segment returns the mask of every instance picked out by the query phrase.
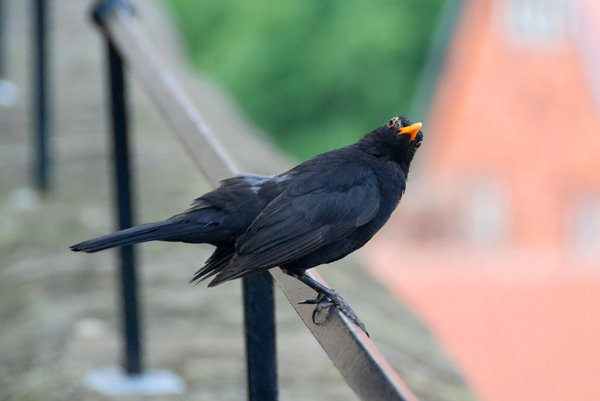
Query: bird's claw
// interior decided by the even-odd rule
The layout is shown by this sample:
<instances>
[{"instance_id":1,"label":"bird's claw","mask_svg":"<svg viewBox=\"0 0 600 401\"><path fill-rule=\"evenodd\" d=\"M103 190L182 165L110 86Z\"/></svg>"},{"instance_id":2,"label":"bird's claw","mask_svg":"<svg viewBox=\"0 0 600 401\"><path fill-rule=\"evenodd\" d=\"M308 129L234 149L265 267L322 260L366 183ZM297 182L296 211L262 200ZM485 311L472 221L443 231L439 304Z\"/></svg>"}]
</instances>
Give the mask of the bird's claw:
<instances>
[{"instance_id":1,"label":"bird's claw","mask_svg":"<svg viewBox=\"0 0 600 401\"><path fill-rule=\"evenodd\" d=\"M316 305L312 315L312 322L317 325L321 324L316 321L317 316L323 311L328 309L332 306L334 306L363 331L368 337L369 335L365 326L353 310L340 295L334 292L332 298L320 292L317 297L314 299L301 302L298 304L305 304Z\"/></svg>"},{"instance_id":2,"label":"bird's claw","mask_svg":"<svg viewBox=\"0 0 600 401\"><path fill-rule=\"evenodd\" d=\"M304 302L299 302L299 304L303 304L318 305L321 303L325 302L329 302L330 304L329 306L333 305L333 304L329 298L325 295L321 293L319 293L315 299L311 299L303 301Z\"/></svg>"}]
</instances>

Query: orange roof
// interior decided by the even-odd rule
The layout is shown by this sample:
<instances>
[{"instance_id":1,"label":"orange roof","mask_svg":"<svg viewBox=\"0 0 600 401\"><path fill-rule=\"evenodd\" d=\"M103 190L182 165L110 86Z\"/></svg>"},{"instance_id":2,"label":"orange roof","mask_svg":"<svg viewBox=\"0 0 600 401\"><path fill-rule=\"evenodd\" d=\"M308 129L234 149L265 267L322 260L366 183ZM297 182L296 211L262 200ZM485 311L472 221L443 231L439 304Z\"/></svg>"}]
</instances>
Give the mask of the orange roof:
<instances>
[{"instance_id":1,"label":"orange roof","mask_svg":"<svg viewBox=\"0 0 600 401\"><path fill-rule=\"evenodd\" d=\"M506 14L509 6L519 2L477 0L469 3L452 45L447 67L444 72L427 131L432 133L427 144L429 152L427 161L422 164L427 175L461 183L491 179L507 189L510 215L510 239L521 244L555 244L565 239L565 216L579 199L598 194L600 178L600 123L577 47L566 29L546 40L537 38L531 41L510 34ZM519 4L537 3L524 1Z\"/></svg>"},{"instance_id":2,"label":"orange roof","mask_svg":"<svg viewBox=\"0 0 600 401\"><path fill-rule=\"evenodd\" d=\"M597 268L600 254L600 106L600 2L596 0L471 0L466 3L425 131L425 142L417 157L420 176L409 177L408 189L395 216L365 248L372 268L386 286L413 307L423 317L462 368L483 400L600 400L600 344L600 321L594 317L600 305L600 272ZM575 252L568 232L580 222L587 252ZM496 225L497 232L487 237L486 224Z\"/></svg>"}]
</instances>

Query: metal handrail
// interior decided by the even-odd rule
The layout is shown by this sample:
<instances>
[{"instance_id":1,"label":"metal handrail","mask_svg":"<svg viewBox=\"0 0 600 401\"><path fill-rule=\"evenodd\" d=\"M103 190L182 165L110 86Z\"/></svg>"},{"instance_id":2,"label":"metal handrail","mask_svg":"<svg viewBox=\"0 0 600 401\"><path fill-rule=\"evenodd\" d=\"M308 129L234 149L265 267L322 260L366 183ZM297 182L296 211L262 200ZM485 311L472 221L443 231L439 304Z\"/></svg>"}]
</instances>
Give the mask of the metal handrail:
<instances>
[{"instance_id":1,"label":"metal handrail","mask_svg":"<svg viewBox=\"0 0 600 401\"><path fill-rule=\"evenodd\" d=\"M128 67L138 79L172 126L176 135L182 143L195 163L214 186L218 185L220 180L238 173L237 169L227 154L202 121L191 102L180 85L160 58L145 34L134 15L121 7L111 7L104 10L101 23L107 37L118 51ZM388 363L366 334L347 319L344 315L333 309L325 322L314 324L312 317L314 306L298 304L301 302L315 297L315 292L306 285L274 268L269 271L293 307L325 351L348 384L362 400L416 400L416 398ZM319 275L313 272L313 277L323 282Z\"/></svg>"}]
</instances>

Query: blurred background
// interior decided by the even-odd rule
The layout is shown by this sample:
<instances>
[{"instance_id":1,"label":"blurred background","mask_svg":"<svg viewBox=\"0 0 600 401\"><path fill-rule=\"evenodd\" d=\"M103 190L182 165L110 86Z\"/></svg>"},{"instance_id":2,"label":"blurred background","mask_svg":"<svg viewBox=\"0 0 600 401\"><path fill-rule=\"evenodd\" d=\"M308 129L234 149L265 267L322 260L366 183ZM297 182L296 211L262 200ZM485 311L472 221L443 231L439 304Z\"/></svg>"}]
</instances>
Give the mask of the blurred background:
<instances>
[{"instance_id":1,"label":"blurred background","mask_svg":"<svg viewBox=\"0 0 600 401\"><path fill-rule=\"evenodd\" d=\"M285 151L301 159L353 142L366 132L400 111L409 112L426 62L433 34L442 15L444 0L375 1L371 3L315 0L277 3L262 1L233 0L220 2L184 0L166 0L183 38L188 59L195 68L224 86L232 94L255 123L268 132ZM450 1L455 7L459 5L459 1Z\"/></svg>"},{"instance_id":2,"label":"blurred background","mask_svg":"<svg viewBox=\"0 0 600 401\"><path fill-rule=\"evenodd\" d=\"M530 0L465 1L456 26L426 120L427 136L416 174L393 221L367 251L370 257L380 262L369 265L389 283L389 287L419 311L459 363L483 399L582 400L598 398L600 387L594 378L600 373L600 325L597 318L600 289L600 128L599 43L600 4L594 1Z\"/></svg>"},{"instance_id":3,"label":"blurred background","mask_svg":"<svg viewBox=\"0 0 600 401\"><path fill-rule=\"evenodd\" d=\"M163 56L172 64L206 120L244 172L273 173L316 154L357 140L363 133L399 114L424 123L425 139L412 169L406 194L390 222L360 253L360 263L369 273L352 282L330 268L318 270L349 299L390 361L421 399L469 399L473 391L479 399L586 400L600 397L600 318L600 78L600 5L594 0L521 0L291 1L277 2L165 0L135 2L141 22ZM119 352L111 255L71 255L67 245L112 230L104 119L104 62L101 42L88 17L91 2L48 1L51 87L51 184L47 192L32 190L31 109L31 11L27 2L0 0L0 149L2 204L0 230L0 269L3 298L0 355L5 399L36 399L40 388L57 399L98 399L76 385L76 373L113 363ZM196 396L212 399L239 399L243 381L237 295L238 287L219 292L183 285L201 261L197 248L171 244L142 246L149 364L180 374ZM158 220L184 209L189 201L208 189L171 137L162 135L168 129L133 79L132 92L139 221ZM278 308L282 361L316 367L304 377L282 370L282 393L293 399L314 399L305 384L313 382L325 399L351 399L348 390L328 365L308 359L319 347L299 337L296 317ZM389 290L390 299L378 299L367 283L373 276ZM58 366L59 376L46 376L48 366ZM406 303L417 318L390 298Z\"/></svg>"}]
</instances>

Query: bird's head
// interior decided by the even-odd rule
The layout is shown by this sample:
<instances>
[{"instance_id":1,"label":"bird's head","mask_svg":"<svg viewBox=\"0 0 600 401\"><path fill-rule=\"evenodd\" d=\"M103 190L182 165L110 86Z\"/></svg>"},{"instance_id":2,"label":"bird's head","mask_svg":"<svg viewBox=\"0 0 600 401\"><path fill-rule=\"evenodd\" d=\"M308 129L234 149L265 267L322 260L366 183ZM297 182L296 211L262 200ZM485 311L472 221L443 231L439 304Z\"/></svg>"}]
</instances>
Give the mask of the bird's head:
<instances>
[{"instance_id":1,"label":"bird's head","mask_svg":"<svg viewBox=\"0 0 600 401\"><path fill-rule=\"evenodd\" d=\"M412 123L408 118L400 116L401 117L394 117L385 124L366 134L359 142L359 146L365 151L373 156L386 158L399 164L403 169L406 174L417 149L419 148L423 139L423 134L421 130L422 123Z\"/></svg>"}]
</instances>

